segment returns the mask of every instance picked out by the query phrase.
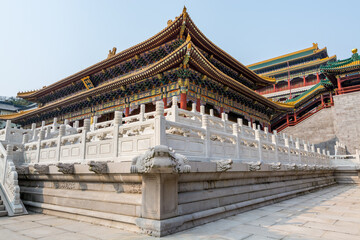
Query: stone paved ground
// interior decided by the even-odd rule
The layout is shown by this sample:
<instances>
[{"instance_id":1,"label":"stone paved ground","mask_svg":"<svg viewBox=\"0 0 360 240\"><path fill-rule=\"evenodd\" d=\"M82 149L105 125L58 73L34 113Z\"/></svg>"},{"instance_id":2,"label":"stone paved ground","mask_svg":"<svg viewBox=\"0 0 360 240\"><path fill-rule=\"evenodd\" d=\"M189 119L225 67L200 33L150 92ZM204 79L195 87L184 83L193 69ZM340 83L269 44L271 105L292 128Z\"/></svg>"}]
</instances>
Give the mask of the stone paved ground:
<instances>
[{"instance_id":1,"label":"stone paved ground","mask_svg":"<svg viewBox=\"0 0 360 240\"><path fill-rule=\"evenodd\" d=\"M339 185L275 204L264 207L178 233L161 239L178 239L185 240L208 239L244 239L248 240L275 239L328 239L345 240L360 239L360 187L352 185ZM53 240L77 240L84 239L88 240L97 239L106 240L125 239L140 239L153 240L157 239L117 229L104 227L42 214L31 214L26 216L0 218L0 239L9 240L25 240L30 239Z\"/></svg>"}]
</instances>

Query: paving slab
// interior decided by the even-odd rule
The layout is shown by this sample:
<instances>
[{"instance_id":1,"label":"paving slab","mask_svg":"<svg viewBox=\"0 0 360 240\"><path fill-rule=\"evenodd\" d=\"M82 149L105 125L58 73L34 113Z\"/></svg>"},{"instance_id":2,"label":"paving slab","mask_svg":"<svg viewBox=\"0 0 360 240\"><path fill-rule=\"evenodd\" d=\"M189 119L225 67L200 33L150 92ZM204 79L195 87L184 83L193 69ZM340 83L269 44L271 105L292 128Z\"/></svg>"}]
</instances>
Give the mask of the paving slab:
<instances>
[{"instance_id":1,"label":"paving slab","mask_svg":"<svg viewBox=\"0 0 360 240\"><path fill-rule=\"evenodd\" d=\"M352 185L338 185L295 198L226 218L161 238L167 240L202 240L206 239L239 240L255 240L270 239L293 240L304 239L311 240L328 239L345 240L360 239L360 186ZM0 217L0 239L13 240L26 240L30 239L51 240L86 240L155 240L160 239L123 230L48 215L32 213L26 216L6 217Z\"/></svg>"}]
</instances>

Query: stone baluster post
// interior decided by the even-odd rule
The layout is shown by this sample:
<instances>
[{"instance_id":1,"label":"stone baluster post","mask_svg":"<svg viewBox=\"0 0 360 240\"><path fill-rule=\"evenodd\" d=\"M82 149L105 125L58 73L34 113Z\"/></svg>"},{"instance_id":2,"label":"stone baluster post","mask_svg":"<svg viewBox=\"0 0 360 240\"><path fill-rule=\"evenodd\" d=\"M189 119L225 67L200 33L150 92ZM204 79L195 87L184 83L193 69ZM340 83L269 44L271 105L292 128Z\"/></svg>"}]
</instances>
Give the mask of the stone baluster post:
<instances>
[{"instance_id":1,"label":"stone baluster post","mask_svg":"<svg viewBox=\"0 0 360 240\"><path fill-rule=\"evenodd\" d=\"M213 117L214 115L214 109L210 109L209 114L209 115Z\"/></svg>"},{"instance_id":2,"label":"stone baluster post","mask_svg":"<svg viewBox=\"0 0 360 240\"><path fill-rule=\"evenodd\" d=\"M81 156L83 161L85 161L86 157L86 146L87 138L87 134L90 130L90 126L91 124L90 119L84 119L84 125L82 133L81 150L81 154L82 154Z\"/></svg>"},{"instance_id":3,"label":"stone baluster post","mask_svg":"<svg viewBox=\"0 0 360 240\"><path fill-rule=\"evenodd\" d=\"M22 144L25 144L29 142L29 134L24 134L23 137Z\"/></svg>"},{"instance_id":4,"label":"stone baluster post","mask_svg":"<svg viewBox=\"0 0 360 240\"><path fill-rule=\"evenodd\" d=\"M226 131L226 120L225 113L221 113L221 119L223 123L223 129L225 133Z\"/></svg>"},{"instance_id":5,"label":"stone baluster post","mask_svg":"<svg viewBox=\"0 0 360 240\"><path fill-rule=\"evenodd\" d=\"M32 140L34 140L34 142L37 138L36 127L36 123L32 123L31 127L32 135Z\"/></svg>"},{"instance_id":6,"label":"stone baluster post","mask_svg":"<svg viewBox=\"0 0 360 240\"><path fill-rule=\"evenodd\" d=\"M118 111L115 111L114 116L114 123L113 121L114 129L113 137L114 145L114 156L117 157L118 157L119 141L119 127L121 127L122 123L122 112ZM145 105L142 104L140 107L143 105L145 111Z\"/></svg>"},{"instance_id":7,"label":"stone baluster post","mask_svg":"<svg viewBox=\"0 0 360 240\"><path fill-rule=\"evenodd\" d=\"M155 123L154 131L155 129L155 146L160 145L167 145L166 132L166 121L164 115L164 105L163 101L157 101L156 104Z\"/></svg>"},{"instance_id":8,"label":"stone baluster post","mask_svg":"<svg viewBox=\"0 0 360 240\"><path fill-rule=\"evenodd\" d=\"M96 130L96 125L98 121L98 116L93 116L93 122L91 130L94 131Z\"/></svg>"},{"instance_id":9,"label":"stone baluster post","mask_svg":"<svg viewBox=\"0 0 360 240\"><path fill-rule=\"evenodd\" d=\"M266 137L266 141L269 141L269 134L268 127L264 127L264 132Z\"/></svg>"},{"instance_id":10,"label":"stone baluster post","mask_svg":"<svg viewBox=\"0 0 360 240\"><path fill-rule=\"evenodd\" d=\"M237 123L235 123L231 126L233 126L232 131L233 129L233 135L234 135L236 140L235 145L236 143L236 158L240 160L241 156L241 150L240 145L241 139L240 139L238 127L239 127Z\"/></svg>"},{"instance_id":11,"label":"stone baluster post","mask_svg":"<svg viewBox=\"0 0 360 240\"><path fill-rule=\"evenodd\" d=\"M238 129L240 130L240 138L243 138L244 134L244 131L243 126L244 128L243 123L243 119L239 118L237 118Z\"/></svg>"},{"instance_id":12,"label":"stone baluster post","mask_svg":"<svg viewBox=\"0 0 360 240\"><path fill-rule=\"evenodd\" d=\"M251 122L249 120L248 122L248 127L251 128L252 128Z\"/></svg>"},{"instance_id":13,"label":"stone baluster post","mask_svg":"<svg viewBox=\"0 0 360 240\"><path fill-rule=\"evenodd\" d=\"M141 104L140 107L140 112L139 121L141 122L145 121L145 104Z\"/></svg>"},{"instance_id":14,"label":"stone baluster post","mask_svg":"<svg viewBox=\"0 0 360 240\"><path fill-rule=\"evenodd\" d=\"M203 116L202 114L202 128L205 129L204 143L205 149L205 156L207 159L208 161L211 156L211 142L210 137L209 120L209 116L204 114Z\"/></svg>"},{"instance_id":15,"label":"stone baluster post","mask_svg":"<svg viewBox=\"0 0 360 240\"><path fill-rule=\"evenodd\" d=\"M61 161L60 160L61 152L61 140L64 135L65 137L65 125L61 124L59 127L59 133L57 139L57 162Z\"/></svg>"},{"instance_id":16,"label":"stone baluster post","mask_svg":"<svg viewBox=\"0 0 360 240\"><path fill-rule=\"evenodd\" d=\"M206 106L202 105L200 107L200 114L203 115L205 114L205 107Z\"/></svg>"},{"instance_id":17,"label":"stone baluster post","mask_svg":"<svg viewBox=\"0 0 360 240\"><path fill-rule=\"evenodd\" d=\"M271 136L272 145L273 144L274 144L275 160L275 162L280 162L278 152L278 148L277 144L278 145L277 133L275 130Z\"/></svg>"},{"instance_id":18,"label":"stone baluster post","mask_svg":"<svg viewBox=\"0 0 360 240\"><path fill-rule=\"evenodd\" d=\"M43 129L43 126L39 133L39 137L37 145L37 162L40 162L41 154L41 143L45 138L45 129Z\"/></svg>"},{"instance_id":19,"label":"stone baluster post","mask_svg":"<svg viewBox=\"0 0 360 240\"><path fill-rule=\"evenodd\" d=\"M42 121L41 125L41 129L44 129L45 127L45 123L46 125L45 121Z\"/></svg>"},{"instance_id":20,"label":"stone baluster post","mask_svg":"<svg viewBox=\"0 0 360 240\"><path fill-rule=\"evenodd\" d=\"M192 108L191 112L196 112L196 103L192 103Z\"/></svg>"},{"instance_id":21,"label":"stone baluster post","mask_svg":"<svg viewBox=\"0 0 360 240\"><path fill-rule=\"evenodd\" d=\"M172 109L171 120L174 122L178 122L179 115L178 106L178 100L177 96L173 96L172 99Z\"/></svg>"},{"instance_id":22,"label":"stone baluster post","mask_svg":"<svg viewBox=\"0 0 360 240\"><path fill-rule=\"evenodd\" d=\"M46 128L46 138L50 138L51 136L51 127L49 126L47 127Z\"/></svg>"},{"instance_id":23,"label":"stone baluster post","mask_svg":"<svg viewBox=\"0 0 360 240\"><path fill-rule=\"evenodd\" d=\"M291 150L289 142L289 138L284 134L285 138L284 136L285 146L286 148L287 146L288 158L288 163L291 163L291 152L290 154Z\"/></svg>"},{"instance_id":24,"label":"stone baluster post","mask_svg":"<svg viewBox=\"0 0 360 240\"><path fill-rule=\"evenodd\" d=\"M52 129L53 131L57 131L58 123L57 122L57 118L54 118L53 121Z\"/></svg>"},{"instance_id":25,"label":"stone baluster post","mask_svg":"<svg viewBox=\"0 0 360 240\"><path fill-rule=\"evenodd\" d=\"M6 122L5 133L5 141L12 141L8 138L10 138L11 132L11 120L7 120Z\"/></svg>"},{"instance_id":26,"label":"stone baluster post","mask_svg":"<svg viewBox=\"0 0 360 240\"><path fill-rule=\"evenodd\" d=\"M75 121L73 127L73 128L78 129L79 127L79 121Z\"/></svg>"},{"instance_id":27,"label":"stone baluster post","mask_svg":"<svg viewBox=\"0 0 360 240\"><path fill-rule=\"evenodd\" d=\"M69 120L67 119L64 120L64 124L65 126L69 125Z\"/></svg>"},{"instance_id":28,"label":"stone baluster post","mask_svg":"<svg viewBox=\"0 0 360 240\"><path fill-rule=\"evenodd\" d=\"M298 155L298 163L302 163L301 154L300 142L299 138L296 138L295 143L295 148L297 149Z\"/></svg>"},{"instance_id":29,"label":"stone baluster post","mask_svg":"<svg viewBox=\"0 0 360 240\"><path fill-rule=\"evenodd\" d=\"M255 130L255 141L256 139L258 143L258 147L259 161L262 162L263 162L263 154L262 141L260 133L260 130L256 129Z\"/></svg>"}]
</instances>

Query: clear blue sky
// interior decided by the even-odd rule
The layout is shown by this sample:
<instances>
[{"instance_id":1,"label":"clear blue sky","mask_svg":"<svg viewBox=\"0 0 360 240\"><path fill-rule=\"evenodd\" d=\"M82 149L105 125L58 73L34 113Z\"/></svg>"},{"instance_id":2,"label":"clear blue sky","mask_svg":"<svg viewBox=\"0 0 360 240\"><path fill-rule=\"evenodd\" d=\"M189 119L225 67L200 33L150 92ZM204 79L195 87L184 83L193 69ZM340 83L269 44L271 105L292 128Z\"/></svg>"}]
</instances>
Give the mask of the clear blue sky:
<instances>
[{"instance_id":1,"label":"clear blue sky","mask_svg":"<svg viewBox=\"0 0 360 240\"><path fill-rule=\"evenodd\" d=\"M312 46L312 42L317 42L320 48L327 46L329 55L336 55L341 59L350 57L352 48L360 48L360 32L359 23L360 1L335 0L319 1L315 0L287 1L268 0L264 1L207 1L203 0L183 1L156 1L144 0L140 1L80 0L7 0L0 0L0 96L15 96L18 91L37 89L55 82L102 60L107 57L108 50L115 46L119 52L150 37L166 27L167 20L173 19L180 14L185 3L192 19L202 32L212 41L244 64L248 64Z\"/></svg>"}]
</instances>

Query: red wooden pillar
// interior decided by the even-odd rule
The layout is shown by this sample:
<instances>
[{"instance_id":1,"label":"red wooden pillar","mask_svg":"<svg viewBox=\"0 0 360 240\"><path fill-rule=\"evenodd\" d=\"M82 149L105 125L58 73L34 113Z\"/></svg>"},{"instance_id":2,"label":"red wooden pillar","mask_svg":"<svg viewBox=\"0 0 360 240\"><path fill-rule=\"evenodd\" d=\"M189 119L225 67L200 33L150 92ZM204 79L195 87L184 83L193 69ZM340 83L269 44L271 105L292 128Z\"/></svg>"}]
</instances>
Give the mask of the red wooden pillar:
<instances>
[{"instance_id":1,"label":"red wooden pillar","mask_svg":"<svg viewBox=\"0 0 360 240\"><path fill-rule=\"evenodd\" d=\"M220 106L220 118L221 116L221 115L224 111L223 106Z\"/></svg>"},{"instance_id":2,"label":"red wooden pillar","mask_svg":"<svg viewBox=\"0 0 360 240\"><path fill-rule=\"evenodd\" d=\"M339 96L341 93L340 93L342 89L341 84L340 78L338 76L337 80L338 88L338 92Z\"/></svg>"},{"instance_id":3,"label":"red wooden pillar","mask_svg":"<svg viewBox=\"0 0 360 240\"><path fill-rule=\"evenodd\" d=\"M276 92L276 84L273 84L273 92Z\"/></svg>"},{"instance_id":4,"label":"red wooden pillar","mask_svg":"<svg viewBox=\"0 0 360 240\"><path fill-rule=\"evenodd\" d=\"M269 122L268 127L268 132L272 132L271 129L271 124Z\"/></svg>"},{"instance_id":5,"label":"red wooden pillar","mask_svg":"<svg viewBox=\"0 0 360 240\"><path fill-rule=\"evenodd\" d=\"M296 124L297 120L297 114L298 113L294 112L294 121Z\"/></svg>"},{"instance_id":6,"label":"red wooden pillar","mask_svg":"<svg viewBox=\"0 0 360 240\"><path fill-rule=\"evenodd\" d=\"M289 114L287 114L286 116L287 126L289 123Z\"/></svg>"},{"instance_id":7,"label":"red wooden pillar","mask_svg":"<svg viewBox=\"0 0 360 240\"><path fill-rule=\"evenodd\" d=\"M306 79L304 74L303 79L303 86L306 86Z\"/></svg>"},{"instance_id":8,"label":"red wooden pillar","mask_svg":"<svg viewBox=\"0 0 360 240\"><path fill-rule=\"evenodd\" d=\"M187 108L187 96L186 91L182 91L180 94L180 108L186 110Z\"/></svg>"},{"instance_id":9,"label":"red wooden pillar","mask_svg":"<svg viewBox=\"0 0 360 240\"><path fill-rule=\"evenodd\" d=\"M319 74L318 72L316 73L317 77L317 83L321 82L320 81Z\"/></svg>"},{"instance_id":10,"label":"red wooden pillar","mask_svg":"<svg viewBox=\"0 0 360 240\"><path fill-rule=\"evenodd\" d=\"M128 117L129 115L129 104L126 104L125 113L125 117Z\"/></svg>"},{"instance_id":11,"label":"red wooden pillar","mask_svg":"<svg viewBox=\"0 0 360 240\"><path fill-rule=\"evenodd\" d=\"M330 102L332 106L333 104L333 97L331 91L330 93Z\"/></svg>"},{"instance_id":12,"label":"red wooden pillar","mask_svg":"<svg viewBox=\"0 0 360 240\"><path fill-rule=\"evenodd\" d=\"M164 109L168 108L167 107L167 97L165 93L163 97Z\"/></svg>"},{"instance_id":13,"label":"red wooden pillar","mask_svg":"<svg viewBox=\"0 0 360 240\"><path fill-rule=\"evenodd\" d=\"M251 117L250 118L251 126L252 128L253 121Z\"/></svg>"},{"instance_id":14,"label":"red wooden pillar","mask_svg":"<svg viewBox=\"0 0 360 240\"><path fill-rule=\"evenodd\" d=\"M324 98L322 94L321 97L321 105L324 106Z\"/></svg>"},{"instance_id":15,"label":"red wooden pillar","mask_svg":"<svg viewBox=\"0 0 360 240\"><path fill-rule=\"evenodd\" d=\"M201 100L201 95L199 94L197 94L196 105L196 111L199 112L200 112Z\"/></svg>"}]
</instances>

